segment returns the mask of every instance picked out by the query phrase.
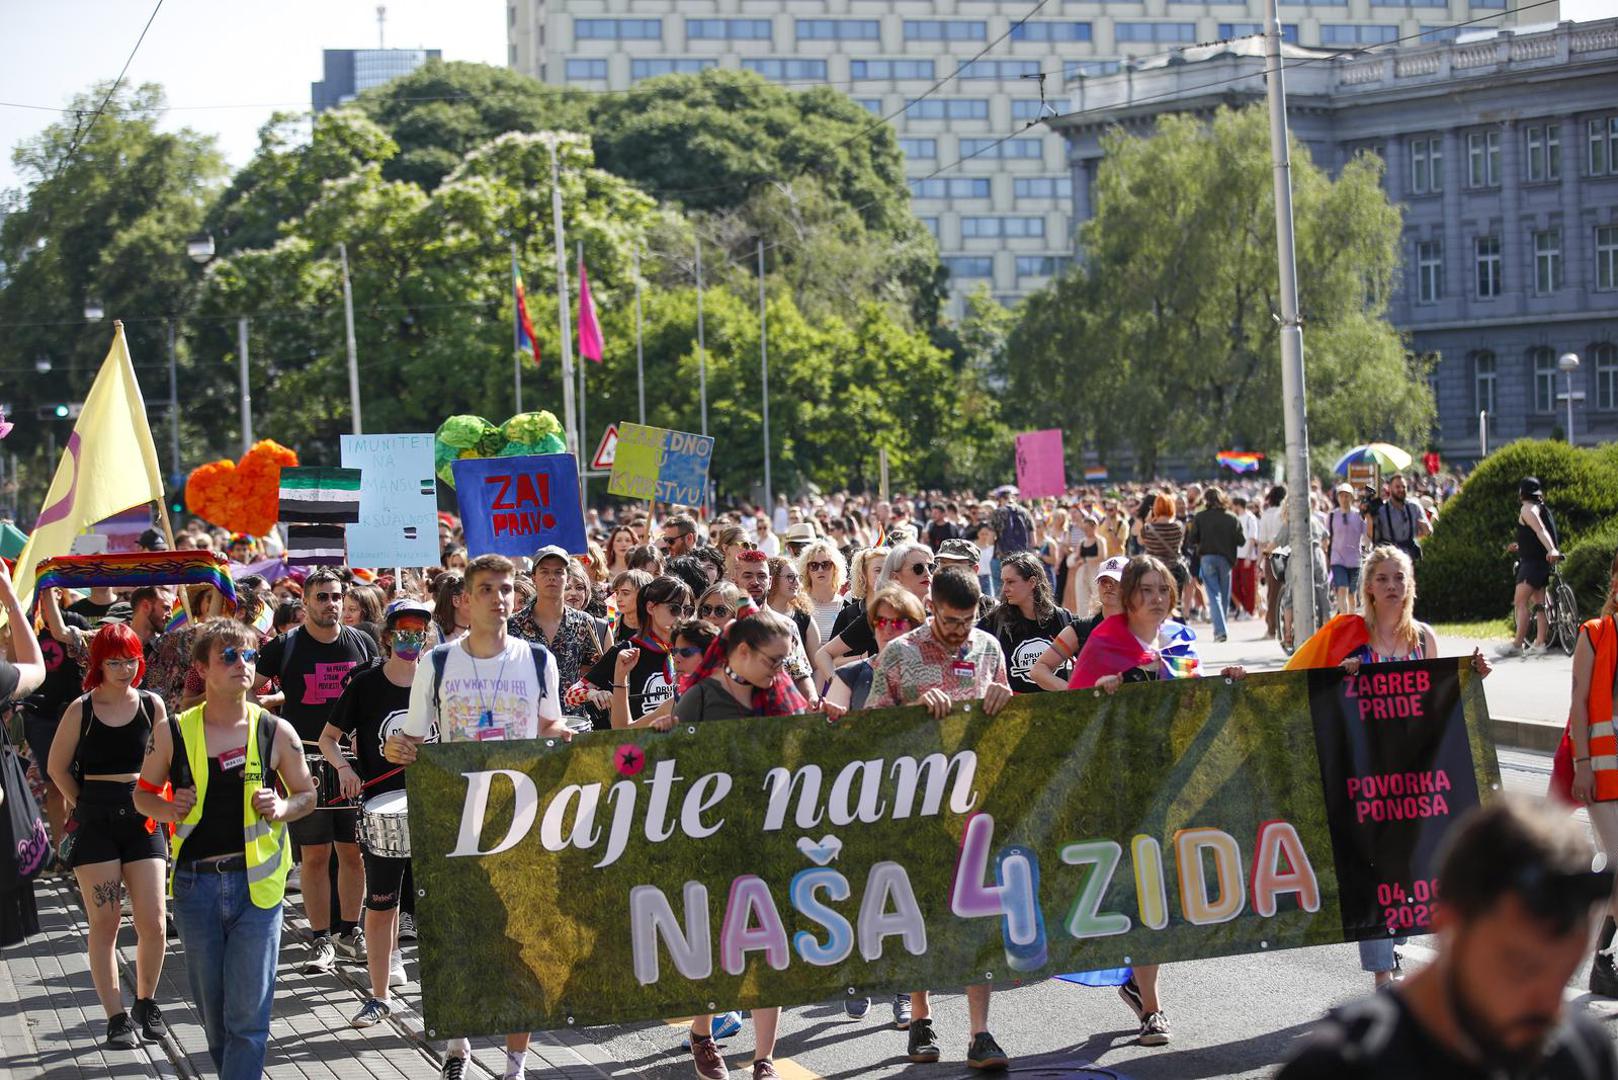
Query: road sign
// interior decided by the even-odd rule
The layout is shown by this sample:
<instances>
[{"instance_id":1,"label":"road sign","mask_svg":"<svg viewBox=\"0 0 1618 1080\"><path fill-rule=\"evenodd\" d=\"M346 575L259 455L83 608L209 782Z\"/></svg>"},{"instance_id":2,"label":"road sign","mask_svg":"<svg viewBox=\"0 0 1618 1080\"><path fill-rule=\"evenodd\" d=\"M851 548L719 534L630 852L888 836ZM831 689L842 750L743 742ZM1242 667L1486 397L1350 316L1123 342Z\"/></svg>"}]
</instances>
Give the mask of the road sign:
<instances>
[{"instance_id":1,"label":"road sign","mask_svg":"<svg viewBox=\"0 0 1618 1080\"><path fill-rule=\"evenodd\" d=\"M610 470L614 463L618 436L618 424L611 424L606 429L591 462L590 469L595 470Z\"/></svg>"}]
</instances>

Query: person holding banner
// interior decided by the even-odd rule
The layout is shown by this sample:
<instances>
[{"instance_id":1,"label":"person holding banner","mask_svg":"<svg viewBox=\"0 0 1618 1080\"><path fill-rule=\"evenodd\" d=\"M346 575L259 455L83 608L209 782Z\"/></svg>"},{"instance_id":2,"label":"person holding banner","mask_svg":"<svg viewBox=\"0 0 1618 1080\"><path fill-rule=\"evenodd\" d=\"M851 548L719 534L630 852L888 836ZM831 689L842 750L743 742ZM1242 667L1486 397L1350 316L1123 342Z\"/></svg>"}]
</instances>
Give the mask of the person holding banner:
<instances>
[{"instance_id":1,"label":"person holding banner","mask_svg":"<svg viewBox=\"0 0 1618 1080\"><path fill-rule=\"evenodd\" d=\"M587 702L597 709L595 725L598 730L610 730L613 693L620 683L627 683L631 723L637 723L675 695L676 678L673 673L670 652L675 626L695 614L695 604L688 587L677 578L665 576L654 578L637 593L636 622L640 629L631 637L617 643L565 691L566 708L578 710ZM637 658L626 678L617 677L617 662L621 654L632 649Z\"/></svg>"},{"instance_id":2,"label":"person holding banner","mask_svg":"<svg viewBox=\"0 0 1618 1080\"><path fill-rule=\"evenodd\" d=\"M1045 690L1058 692L1067 689L1071 663L1083 648L1091 633L1107 618L1121 613L1123 609L1120 592L1121 578L1129 560L1124 555L1108 557L1095 571L1094 577L1092 613L1085 617L1074 619L1053 639L1049 648L1036 661L1030 679Z\"/></svg>"},{"instance_id":3,"label":"person holding banner","mask_svg":"<svg viewBox=\"0 0 1618 1080\"><path fill-rule=\"evenodd\" d=\"M1071 689L1095 688L1111 695L1125 684L1195 676L1199 662L1195 649L1195 632L1170 618L1179 601L1176 579L1164 562L1151 554L1130 558L1120 581L1121 614L1106 618L1090 635L1076 659L1067 686ZM1158 995L1159 964L1140 964L1117 989L1141 1024L1136 1043L1143 1046L1162 1046L1170 1042L1170 1027ZM1228 666L1219 673L1226 678L1242 678L1246 673L1240 666Z\"/></svg>"},{"instance_id":4,"label":"person holding banner","mask_svg":"<svg viewBox=\"0 0 1618 1080\"><path fill-rule=\"evenodd\" d=\"M1038 557L1031 552L1020 552L1007 557L1001 564L1001 603L978 622L978 627L996 637L1007 660L1009 683L1014 693L1038 692L1044 689L1033 677L1035 666L1072 622L1071 614L1057 604L1051 586Z\"/></svg>"}]
</instances>

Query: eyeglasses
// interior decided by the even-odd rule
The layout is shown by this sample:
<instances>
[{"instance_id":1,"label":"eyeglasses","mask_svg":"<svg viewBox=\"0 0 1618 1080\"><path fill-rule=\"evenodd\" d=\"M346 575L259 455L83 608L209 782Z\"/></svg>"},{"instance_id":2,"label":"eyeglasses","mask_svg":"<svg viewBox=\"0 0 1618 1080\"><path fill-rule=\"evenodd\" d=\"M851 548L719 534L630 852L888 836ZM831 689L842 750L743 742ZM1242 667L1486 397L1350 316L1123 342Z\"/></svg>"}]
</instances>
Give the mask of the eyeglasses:
<instances>
[{"instance_id":1,"label":"eyeglasses","mask_svg":"<svg viewBox=\"0 0 1618 1080\"><path fill-rule=\"evenodd\" d=\"M704 618L725 617L731 613L731 609L727 606L721 605L701 605L698 609L698 613L699 617Z\"/></svg>"},{"instance_id":2,"label":"eyeglasses","mask_svg":"<svg viewBox=\"0 0 1618 1080\"><path fill-rule=\"evenodd\" d=\"M835 564L829 560L815 560L806 563L807 572L814 573L831 570Z\"/></svg>"},{"instance_id":3,"label":"eyeglasses","mask_svg":"<svg viewBox=\"0 0 1618 1080\"><path fill-rule=\"evenodd\" d=\"M783 654L779 656L773 656L758 649L755 654L769 665L771 670L780 670L785 667L788 661L788 654Z\"/></svg>"},{"instance_id":4,"label":"eyeglasses","mask_svg":"<svg viewBox=\"0 0 1618 1080\"><path fill-rule=\"evenodd\" d=\"M682 646L670 650L672 654L684 659L688 659L697 656L703 655L706 650L698 646Z\"/></svg>"},{"instance_id":5,"label":"eyeglasses","mask_svg":"<svg viewBox=\"0 0 1618 1080\"><path fill-rule=\"evenodd\" d=\"M127 670L136 668L141 663L140 658L109 658L103 661L104 665L115 668Z\"/></svg>"},{"instance_id":6,"label":"eyeglasses","mask_svg":"<svg viewBox=\"0 0 1618 1080\"><path fill-rule=\"evenodd\" d=\"M232 646L224 648L220 654L221 661L227 666L234 666L239 660L248 665L254 664L259 654L257 649L251 648L240 648Z\"/></svg>"},{"instance_id":7,"label":"eyeglasses","mask_svg":"<svg viewBox=\"0 0 1618 1080\"><path fill-rule=\"evenodd\" d=\"M313 595L312 599L319 602L331 602L336 603L341 601L344 594L341 590L336 592L318 592Z\"/></svg>"},{"instance_id":8,"label":"eyeglasses","mask_svg":"<svg viewBox=\"0 0 1618 1080\"><path fill-rule=\"evenodd\" d=\"M934 613L933 619L942 627L952 629L965 629L971 627L975 621L973 617L949 617Z\"/></svg>"},{"instance_id":9,"label":"eyeglasses","mask_svg":"<svg viewBox=\"0 0 1618 1080\"><path fill-rule=\"evenodd\" d=\"M690 605L679 605L672 603L666 603L665 605L671 613L680 618L688 618L695 613L695 608Z\"/></svg>"},{"instance_id":10,"label":"eyeglasses","mask_svg":"<svg viewBox=\"0 0 1618 1080\"><path fill-rule=\"evenodd\" d=\"M878 618L874 620L874 627L880 630L905 632L915 628L916 624L913 620L905 617L897 617L893 618Z\"/></svg>"},{"instance_id":11,"label":"eyeglasses","mask_svg":"<svg viewBox=\"0 0 1618 1080\"><path fill-rule=\"evenodd\" d=\"M931 576L934 572L935 568L935 564L931 562L920 562L909 567L910 573L915 576Z\"/></svg>"}]
</instances>

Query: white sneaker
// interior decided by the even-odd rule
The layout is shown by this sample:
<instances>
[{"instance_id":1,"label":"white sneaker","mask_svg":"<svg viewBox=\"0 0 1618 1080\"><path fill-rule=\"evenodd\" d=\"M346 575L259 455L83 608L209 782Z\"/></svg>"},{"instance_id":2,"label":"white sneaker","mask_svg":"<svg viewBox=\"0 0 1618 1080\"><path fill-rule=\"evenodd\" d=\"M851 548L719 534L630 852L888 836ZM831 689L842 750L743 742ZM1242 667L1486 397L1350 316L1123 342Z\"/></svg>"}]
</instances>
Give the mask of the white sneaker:
<instances>
[{"instance_id":1,"label":"white sneaker","mask_svg":"<svg viewBox=\"0 0 1618 1080\"><path fill-rule=\"evenodd\" d=\"M391 952L389 963L388 985L390 989L402 987L409 981L404 968L401 951L396 948Z\"/></svg>"},{"instance_id":2,"label":"white sneaker","mask_svg":"<svg viewBox=\"0 0 1618 1080\"><path fill-rule=\"evenodd\" d=\"M1529 645L1525 648L1523 653L1525 657L1536 657L1545 655L1549 650L1549 646L1544 644L1535 643Z\"/></svg>"},{"instance_id":3,"label":"white sneaker","mask_svg":"<svg viewBox=\"0 0 1618 1080\"><path fill-rule=\"evenodd\" d=\"M1498 657L1505 658L1517 656L1523 654L1523 647L1513 642L1497 647L1495 652Z\"/></svg>"},{"instance_id":4,"label":"white sneaker","mask_svg":"<svg viewBox=\"0 0 1618 1080\"><path fill-rule=\"evenodd\" d=\"M365 942L363 930L356 926L353 930L335 935L334 943L337 954L348 960L355 962L364 962L366 958Z\"/></svg>"},{"instance_id":5,"label":"white sneaker","mask_svg":"<svg viewBox=\"0 0 1618 1080\"><path fill-rule=\"evenodd\" d=\"M311 941L308 946L305 960L302 969L303 974L318 974L331 972L335 966L336 956L335 949L329 936L324 935Z\"/></svg>"},{"instance_id":6,"label":"white sneaker","mask_svg":"<svg viewBox=\"0 0 1618 1080\"><path fill-rule=\"evenodd\" d=\"M286 879L284 891L288 893L301 893L301 864L295 864L291 869Z\"/></svg>"}]
</instances>

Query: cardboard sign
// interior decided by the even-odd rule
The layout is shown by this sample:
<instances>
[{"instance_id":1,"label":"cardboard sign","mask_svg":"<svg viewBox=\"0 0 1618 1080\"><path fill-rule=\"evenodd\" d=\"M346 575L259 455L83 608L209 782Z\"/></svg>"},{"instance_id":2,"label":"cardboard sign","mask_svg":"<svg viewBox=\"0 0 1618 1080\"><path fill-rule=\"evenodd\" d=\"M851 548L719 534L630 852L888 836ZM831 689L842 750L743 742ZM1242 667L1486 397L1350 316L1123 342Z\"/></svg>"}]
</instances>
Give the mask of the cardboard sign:
<instances>
[{"instance_id":1,"label":"cardboard sign","mask_svg":"<svg viewBox=\"0 0 1618 1080\"><path fill-rule=\"evenodd\" d=\"M1016 456L1017 484L1021 498L1026 500L1064 495L1066 491L1062 433L1060 429L1048 429L1020 434L1016 438Z\"/></svg>"},{"instance_id":2,"label":"cardboard sign","mask_svg":"<svg viewBox=\"0 0 1618 1080\"><path fill-rule=\"evenodd\" d=\"M433 434L341 435L342 466L361 470L359 520L345 529L349 564L364 567L420 567L437 565L439 561L436 488L433 452Z\"/></svg>"},{"instance_id":3,"label":"cardboard sign","mask_svg":"<svg viewBox=\"0 0 1618 1080\"><path fill-rule=\"evenodd\" d=\"M714 441L713 437L623 422L618 425L618 435L608 493L625 497L698 507L705 502Z\"/></svg>"},{"instance_id":4,"label":"cardboard sign","mask_svg":"<svg viewBox=\"0 0 1618 1080\"><path fill-rule=\"evenodd\" d=\"M452 465L468 555L472 557L487 553L529 557L538 548L555 543L572 554L586 554L587 548L576 459L568 454L556 454L457 460Z\"/></svg>"}]
</instances>

